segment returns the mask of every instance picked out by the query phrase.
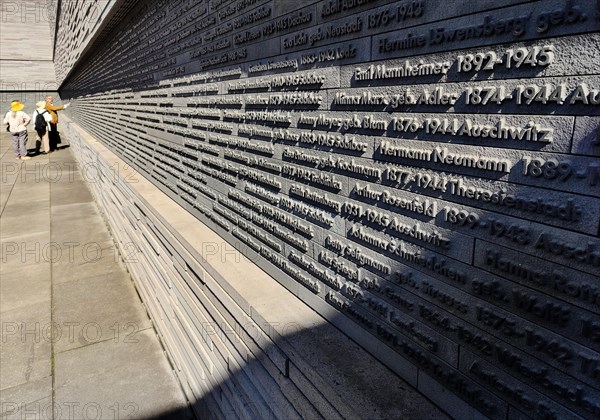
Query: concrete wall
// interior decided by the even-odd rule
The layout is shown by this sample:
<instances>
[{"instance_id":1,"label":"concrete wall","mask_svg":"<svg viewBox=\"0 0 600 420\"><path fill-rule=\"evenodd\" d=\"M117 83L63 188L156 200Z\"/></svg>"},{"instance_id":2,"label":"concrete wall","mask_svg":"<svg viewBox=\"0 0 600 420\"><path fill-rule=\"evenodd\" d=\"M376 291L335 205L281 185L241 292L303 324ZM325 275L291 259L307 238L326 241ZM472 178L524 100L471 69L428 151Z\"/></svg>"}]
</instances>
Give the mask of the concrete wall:
<instances>
[{"instance_id":1,"label":"concrete wall","mask_svg":"<svg viewBox=\"0 0 600 420\"><path fill-rule=\"evenodd\" d=\"M85 0L81 1L57 0L57 6L60 13L58 18L60 23L56 30L55 52L54 60L56 72L56 78L59 84L63 82L65 78L80 58L97 33L113 7L120 1L116 0Z\"/></svg>"},{"instance_id":2,"label":"concrete wall","mask_svg":"<svg viewBox=\"0 0 600 420\"><path fill-rule=\"evenodd\" d=\"M100 48L71 70L68 50L64 52L62 96L75 99L70 118L195 218L194 222L175 224L174 238L190 229L208 227L271 277L255 289L259 295L280 285L334 325L453 417L521 418L594 418L600 413L599 352L600 176L598 137L599 65L598 3L590 0L461 2L457 1L240 1L156 1L140 3L121 20ZM178 270L163 275L169 294L145 294L153 316L165 323L161 330L174 360L183 360L200 347L203 333L177 321L183 287L171 280ZM105 205L107 212L135 224L136 214L121 205L130 193ZM192 382L207 375L200 361L189 360L183 378ZM144 246L169 248L166 242L144 234L136 236ZM162 279L138 271L136 278L142 290ZM192 267L199 259L193 253L180 255L182 267ZM166 263L159 253L145 262L161 271ZM160 204L144 196L148 212ZM227 289L227 296L237 296L239 285ZM224 413L218 402L207 410ZM326 409L317 408L318 415L328 418ZM225 306L210 315L222 316ZM192 298L203 306L204 296Z\"/></svg>"},{"instance_id":3,"label":"concrete wall","mask_svg":"<svg viewBox=\"0 0 600 420\"><path fill-rule=\"evenodd\" d=\"M0 45L0 90L27 91L44 91L49 90L56 91L57 87L52 58L52 48L51 25L55 20L55 9L42 0L13 1L9 0L0 0Z\"/></svg>"},{"instance_id":4,"label":"concrete wall","mask_svg":"<svg viewBox=\"0 0 600 420\"><path fill-rule=\"evenodd\" d=\"M56 92L58 87L56 82L53 58L52 28L55 22L56 8L47 2L40 0L15 1L7 0L0 0L0 108L2 115L10 108L10 102L17 98L26 104L25 111L31 114L35 108L35 103L49 94L58 96Z\"/></svg>"},{"instance_id":5,"label":"concrete wall","mask_svg":"<svg viewBox=\"0 0 600 420\"><path fill-rule=\"evenodd\" d=\"M61 123L87 182L101 208L126 265L149 312L183 388L198 418L253 418L304 419L405 418L416 415L420 418L447 418L406 383L256 266L257 255L239 252L242 243L228 243L180 206L95 138L67 119L63 119ZM469 408L459 401L454 402L468 414Z\"/></svg>"}]
</instances>

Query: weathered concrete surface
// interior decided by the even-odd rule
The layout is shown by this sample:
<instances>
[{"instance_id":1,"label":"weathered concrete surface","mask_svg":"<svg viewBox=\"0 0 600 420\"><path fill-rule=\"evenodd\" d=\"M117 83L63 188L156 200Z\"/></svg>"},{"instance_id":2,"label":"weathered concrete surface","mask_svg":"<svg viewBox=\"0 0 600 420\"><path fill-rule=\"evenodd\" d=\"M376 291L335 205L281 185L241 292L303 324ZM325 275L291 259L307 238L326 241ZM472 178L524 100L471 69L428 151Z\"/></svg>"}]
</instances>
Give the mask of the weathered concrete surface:
<instances>
[{"instance_id":1,"label":"weathered concrete surface","mask_svg":"<svg viewBox=\"0 0 600 420\"><path fill-rule=\"evenodd\" d=\"M45 91L52 91L57 89L53 58L52 36L53 34L56 11L47 1L37 0L14 1L8 0L0 0L0 91L24 91L28 90Z\"/></svg>"},{"instance_id":2,"label":"weathered concrete surface","mask_svg":"<svg viewBox=\"0 0 600 420\"><path fill-rule=\"evenodd\" d=\"M14 159L9 134L3 131L0 135L0 239L2 251L0 269L0 321L2 328L0 359L0 400L3 418L106 418L189 418L186 401L130 278L120 262L120 257L86 184L94 180L86 179L68 147L48 155L38 155L25 162ZM34 142L34 135L30 133L29 148Z\"/></svg>"}]
</instances>

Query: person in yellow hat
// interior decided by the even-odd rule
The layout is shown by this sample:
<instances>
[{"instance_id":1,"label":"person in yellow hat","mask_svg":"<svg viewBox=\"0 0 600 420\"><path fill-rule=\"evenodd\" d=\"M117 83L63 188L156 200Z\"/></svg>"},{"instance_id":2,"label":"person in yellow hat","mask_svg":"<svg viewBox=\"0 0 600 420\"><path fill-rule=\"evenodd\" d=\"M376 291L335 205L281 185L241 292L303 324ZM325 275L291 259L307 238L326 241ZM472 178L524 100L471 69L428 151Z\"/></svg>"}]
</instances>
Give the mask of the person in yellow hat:
<instances>
[{"instance_id":1,"label":"person in yellow hat","mask_svg":"<svg viewBox=\"0 0 600 420\"><path fill-rule=\"evenodd\" d=\"M4 124L9 124L9 131L12 137L13 149L17 159L24 160L32 159L27 154L26 144L28 139L27 131L26 127L32 119L24 112L23 113L24 104L14 100L11 104L11 110L7 112L4 119Z\"/></svg>"}]
</instances>

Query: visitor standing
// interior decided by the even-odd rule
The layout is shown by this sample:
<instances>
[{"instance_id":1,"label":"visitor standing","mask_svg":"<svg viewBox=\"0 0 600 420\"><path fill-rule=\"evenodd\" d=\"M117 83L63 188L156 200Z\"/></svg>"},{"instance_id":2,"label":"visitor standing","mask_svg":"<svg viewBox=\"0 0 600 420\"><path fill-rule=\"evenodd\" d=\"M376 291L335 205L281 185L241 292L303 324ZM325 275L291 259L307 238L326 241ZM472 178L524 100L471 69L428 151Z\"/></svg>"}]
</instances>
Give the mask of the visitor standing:
<instances>
[{"instance_id":1,"label":"visitor standing","mask_svg":"<svg viewBox=\"0 0 600 420\"><path fill-rule=\"evenodd\" d=\"M36 152L39 152L41 146L43 146L43 150L45 154L51 153L49 139L50 124L52 120L52 117L49 112L45 109L47 103L43 101L39 101L36 105L37 107L32 116L32 120L34 121L34 127L39 139L36 143Z\"/></svg>"},{"instance_id":2,"label":"visitor standing","mask_svg":"<svg viewBox=\"0 0 600 420\"><path fill-rule=\"evenodd\" d=\"M53 103L53 96L46 96L45 108L50 114L52 119L50 125L49 137L49 141L50 151L57 150L60 139L59 134L57 129L58 119L58 114L55 112L57 111L65 109L70 105L70 103L60 106L55 106Z\"/></svg>"},{"instance_id":3,"label":"visitor standing","mask_svg":"<svg viewBox=\"0 0 600 420\"><path fill-rule=\"evenodd\" d=\"M24 160L32 159L27 154L26 144L28 139L27 129L26 127L29 123L31 119L26 113L22 111L25 105L17 101L13 101L11 104L11 111L7 112L4 119L4 124L9 124L9 131L12 137L13 149L17 159Z\"/></svg>"},{"instance_id":4,"label":"visitor standing","mask_svg":"<svg viewBox=\"0 0 600 420\"><path fill-rule=\"evenodd\" d=\"M6 131L9 132L10 132L10 126L7 122L6 127ZM18 99L16 99L11 102L15 103L20 103L20 100Z\"/></svg>"}]
</instances>

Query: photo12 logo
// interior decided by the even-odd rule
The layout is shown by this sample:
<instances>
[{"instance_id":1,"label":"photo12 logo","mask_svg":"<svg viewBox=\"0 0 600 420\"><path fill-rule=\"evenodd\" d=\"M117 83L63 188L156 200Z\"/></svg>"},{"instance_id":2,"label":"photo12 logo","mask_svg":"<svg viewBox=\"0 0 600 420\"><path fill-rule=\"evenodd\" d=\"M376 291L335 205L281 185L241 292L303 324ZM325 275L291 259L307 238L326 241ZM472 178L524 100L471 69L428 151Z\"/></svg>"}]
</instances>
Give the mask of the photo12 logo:
<instances>
[{"instance_id":1,"label":"photo12 logo","mask_svg":"<svg viewBox=\"0 0 600 420\"><path fill-rule=\"evenodd\" d=\"M0 23L52 23L56 21L58 10L58 0L15 0L11 1L3 0L0 3ZM90 22L95 22L99 20L107 4L113 2L93 0L71 0L62 2L62 7L69 9L70 4L76 5L76 8L86 12L77 14L78 23L83 24Z\"/></svg>"},{"instance_id":2,"label":"photo12 logo","mask_svg":"<svg viewBox=\"0 0 600 420\"><path fill-rule=\"evenodd\" d=\"M46 0L8 1L3 0L0 4L0 22L5 23L27 23L56 22L58 0L50 1ZM95 1L89 0L79 0L83 8L86 3L95 3ZM99 13L95 12L96 17Z\"/></svg>"},{"instance_id":3,"label":"photo12 logo","mask_svg":"<svg viewBox=\"0 0 600 420\"><path fill-rule=\"evenodd\" d=\"M0 404L0 419L56 420L86 420L140 418L136 415L140 409L138 404L134 402L115 402L110 404L94 402L64 402L58 403L37 401L32 403L9 401L2 401Z\"/></svg>"},{"instance_id":4,"label":"photo12 logo","mask_svg":"<svg viewBox=\"0 0 600 420\"><path fill-rule=\"evenodd\" d=\"M67 343L84 343L88 344L101 342L110 340L115 343L138 343L137 333L140 331L140 326L133 322L120 323L116 322L111 325L101 325L96 322L89 322L83 323L76 321L68 321L43 323L35 322L28 323L26 322L4 321L0 324L1 340L2 345L13 343L34 344L45 343L55 343L66 340Z\"/></svg>"},{"instance_id":5,"label":"photo12 logo","mask_svg":"<svg viewBox=\"0 0 600 420\"><path fill-rule=\"evenodd\" d=\"M100 166L95 163L87 163L82 165L70 162L63 162L59 163L55 162L43 163L37 162L24 166L18 163L12 162L5 162L0 169L0 178L3 183L8 183L14 180L24 183L29 183L33 182L38 183L42 182L49 183L72 183L81 181L81 177L87 184L124 182L127 183L135 183L139 182L128 165L124 165L114 164L110 166Z\"/></svg>"},{"instance_id":6,"label":"photo12 logo","mask_svg":"<svg viewBox=\"0 0 600 420\"><path fill-rule=\"evenodd\" d=\"M135 263L139 262L137 256L140 251L138 246L132 242L120 244L119 249L112 243L106 243L90 242L84 243L67 241L63 242L49 242L45 243L39 242L27 242L3 241L0 246L0 261L4 264L11 262L32 263L50 263L54 264L61 263L95 263L103 260L107 261L109 259L115 262Z\"/></svg>"}]
</instances>

